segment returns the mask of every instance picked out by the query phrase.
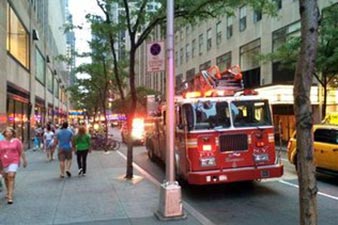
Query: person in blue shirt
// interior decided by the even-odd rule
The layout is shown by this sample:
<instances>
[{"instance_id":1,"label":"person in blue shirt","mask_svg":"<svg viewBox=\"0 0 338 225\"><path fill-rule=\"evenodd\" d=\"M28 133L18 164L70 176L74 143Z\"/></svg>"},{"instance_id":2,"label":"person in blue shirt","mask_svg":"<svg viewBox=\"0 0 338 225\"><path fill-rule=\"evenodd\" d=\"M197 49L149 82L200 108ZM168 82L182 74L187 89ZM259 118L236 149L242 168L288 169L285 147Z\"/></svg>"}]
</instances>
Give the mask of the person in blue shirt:
<instances>
[{"instance_id":1,"label":"person in blue shirt","mask_svg":"<svg viewBox=\"0 0 338 225\"><path fill-rule=\"evenodd\" d=\"M71 172L70 172L72 160L72 154L74 150L73 146L72 145L73 138L73 134L68 128L68 122L64 122L62 125L61 129L57 132L55 139L55 145L58 145L58 157L60 164L60 178L64 178L65 176L65 172L68 177L71 177Z\"/></svg>"}]
</instances>

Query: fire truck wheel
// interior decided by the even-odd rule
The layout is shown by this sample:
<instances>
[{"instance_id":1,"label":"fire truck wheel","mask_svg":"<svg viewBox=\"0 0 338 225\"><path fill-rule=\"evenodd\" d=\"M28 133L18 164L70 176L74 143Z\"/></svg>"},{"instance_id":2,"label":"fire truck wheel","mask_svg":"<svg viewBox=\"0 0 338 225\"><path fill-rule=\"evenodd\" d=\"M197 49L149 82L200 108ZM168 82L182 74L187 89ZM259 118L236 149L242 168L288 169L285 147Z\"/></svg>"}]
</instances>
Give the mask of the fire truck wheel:
<instances>
[{"instance_id":1,"label":"fire truck wheel","mask_svg":"<svg viewBox=\"0 0 338 225\"><path fill-rule=\"evenodd\" d=\"M180 171L179 164L179 155L175 153L175 165L174 163L175 169L175 176L177 180L181 179L181 175L179 171Z\"/></svg>"},{"instance_id":2,"label":"fire truck wheel","mask_svg":"<svg viewBox=\"0 0 338 225\"><path fill-rule=\"evenodd\" d=\"M153 162L155 161L155 154L154 156L153 148L151 144L149 144L147 148L147 151L149 159Z\"/></svg>"}]
</instances>

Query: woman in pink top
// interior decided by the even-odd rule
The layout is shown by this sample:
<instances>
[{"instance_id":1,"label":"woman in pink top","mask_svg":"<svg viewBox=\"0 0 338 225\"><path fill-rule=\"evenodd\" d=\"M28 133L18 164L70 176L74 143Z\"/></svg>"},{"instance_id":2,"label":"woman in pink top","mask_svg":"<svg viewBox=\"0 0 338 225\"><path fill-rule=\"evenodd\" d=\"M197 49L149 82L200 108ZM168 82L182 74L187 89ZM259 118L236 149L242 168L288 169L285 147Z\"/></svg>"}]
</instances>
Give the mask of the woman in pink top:
<instances>
[{"instance_id":1,"label":"woman in pink top","mask_svg":"<svg viewBox=\"0 0 338 225\"><path fill-rule=\"evenodd\" d=\"M20 164L20 158L23 162L23 167L27 167L27 161L23 149L22 142L17 138L15 138L15 131L12 127L7 127L2 133L5 138L4 140L0 141L0 158L3 169L3 175L7 192L6 196L8 204L13 204L13 195L15 179L16 172Z\"/></svg>"}]
</instances>

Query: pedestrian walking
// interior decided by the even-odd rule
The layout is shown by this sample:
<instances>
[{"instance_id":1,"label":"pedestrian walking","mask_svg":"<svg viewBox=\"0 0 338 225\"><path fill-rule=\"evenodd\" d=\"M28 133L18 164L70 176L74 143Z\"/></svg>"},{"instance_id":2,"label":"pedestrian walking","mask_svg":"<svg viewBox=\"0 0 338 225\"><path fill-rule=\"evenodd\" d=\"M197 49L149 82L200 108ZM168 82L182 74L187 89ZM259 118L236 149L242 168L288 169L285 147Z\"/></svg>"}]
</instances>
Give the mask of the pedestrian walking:
<instances>
[{"instance_id":1,"label":"pedestrian walking","mask_svg":"<svg viewBox=\"0 0 338 225\"><path fill-rule=\"evenodd\" d=\"M16 173L19 167L21 160L23 164L23 168L27 166L27 162L25 154L22 143L19 139L15 137L15 130L11 127L7 127L2 133L5 138L4 140L0 141L0 158L3 169L3 175L7 192L6 195L8 205L13 203L13 196L15 180Z\"/></svg>"},{"instance_id":2,"label":"pedestrian walking","mask_svg":"<svg viewBox=\"0 0 338 225\"><path fill-rule=\"evenodd\" d=\"M60 178L64 178L65 176L65 172L68 177L71 177L71 172L70 172L72 161L72 153L73 149L72 144L73 134L68 128L68 122L64 122L62 125L61 129L57 132L56 137L54 140L55 142L55 146L58 145L58 157L60 164Z\"/></svg>"},{"instance_id":3,"label":"pedestrian walking","mask_svg":"<svg viewBox=\"0 0 338 225\"><path fill-rule=\"evenodd\" d=\"M33 151L35 151L39 149L40 149L42 141L43 135L44 130L43 129L40 124L38 124L34 132L34 147Z\"/></svg>"},{"instance_id":4,"label":"pedestrian walking","mask_svg":"<svg viewBox=\"0 0 338 225\"><path fill-rule=\"evenodd\" d=\"M2 177L3 170L2 165L0 160L0 193L3 189L3 180L2 182L3 179L3 175ZM0 141L4 140L5 139L3 135L2 134L1 132L0 135Z\"/></svg>"},{"instance_id":5,"label":"pedestrian walking","mask_svg":"<svg viewBox=\"0 0 338 225\"><path fill-rule=\"evenodd\" d=\"M43 136L44 148L45 153L46 152L48 162L53 160L54 146L53 141L54 143L54 132L53 132L51 127L50 124L47 124L46 129Z\"/></svg>"},{"instance_id":6,"label":"pedestrian walking","mask_svg":"<svg viewBox=\"0 0 338 225\"><path fill-rule=\"evenodd\" d=\"M79 177L81 175L85 176L86 175L87 167L87 158L88 152L91 152L90 146L91 144L90 142L91 138L86 129L84 126L80 126L77 134L74 138L74 143L77 159L78 169L78 173Z\"/></svg>"}]
</instances>

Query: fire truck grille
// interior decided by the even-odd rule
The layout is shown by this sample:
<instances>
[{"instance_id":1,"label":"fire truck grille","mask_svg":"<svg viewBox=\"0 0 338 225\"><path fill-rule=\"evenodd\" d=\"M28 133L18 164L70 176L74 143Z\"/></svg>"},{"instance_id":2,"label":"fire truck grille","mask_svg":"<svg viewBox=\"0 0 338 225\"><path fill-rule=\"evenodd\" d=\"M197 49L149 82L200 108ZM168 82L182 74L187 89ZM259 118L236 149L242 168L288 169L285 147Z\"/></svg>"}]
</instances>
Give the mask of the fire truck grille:
<instances>
[{"instance_id":1,"label":"fire truck grille","mask_svg":"<svg viewBox=\"0 0 338 225\"><path fill-rule=\"evenodd\" d=\"M236 151L247 150L248 148L248 143L247 141L248 139L246 134L236 134L232 135L223 135L219 137L219 144L220 150L221 152L232 151Z\"/></svg>"}]
</instances>

